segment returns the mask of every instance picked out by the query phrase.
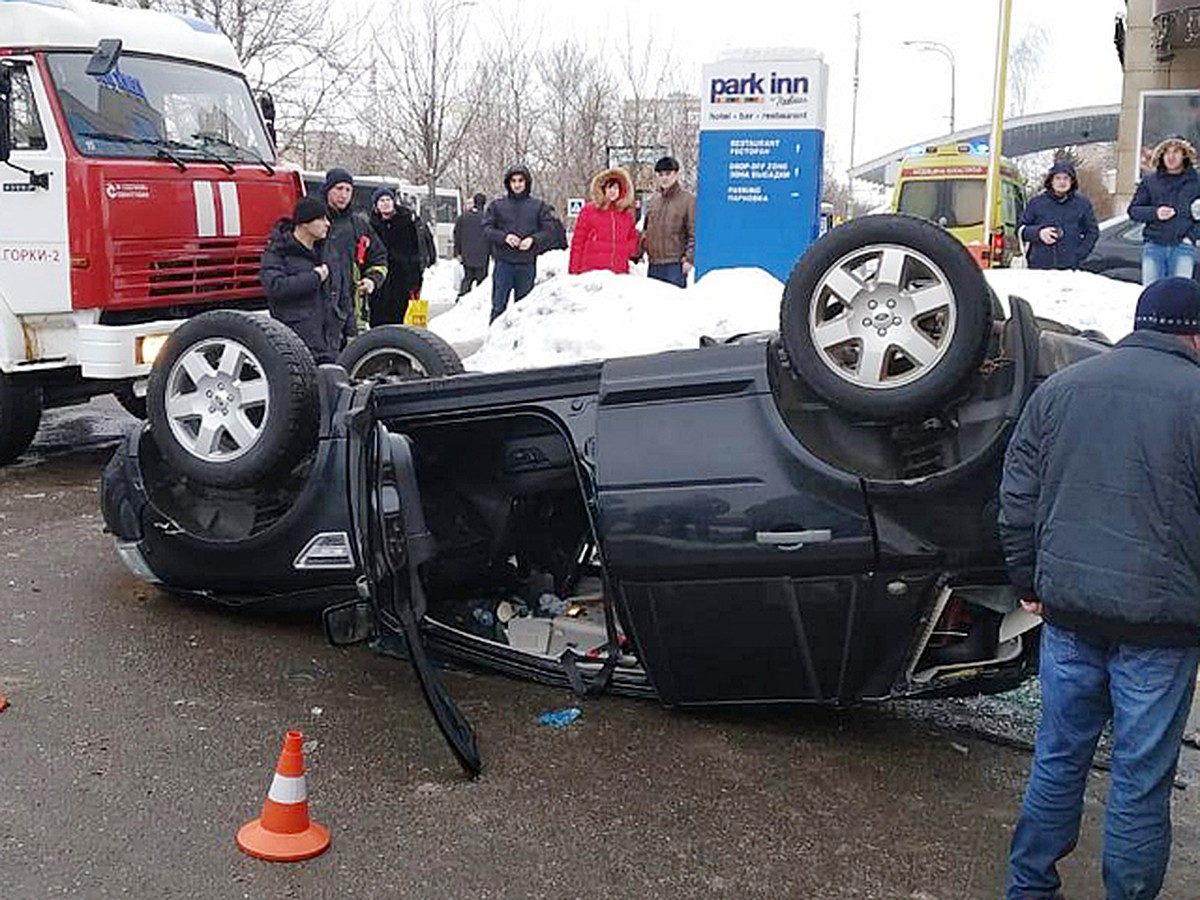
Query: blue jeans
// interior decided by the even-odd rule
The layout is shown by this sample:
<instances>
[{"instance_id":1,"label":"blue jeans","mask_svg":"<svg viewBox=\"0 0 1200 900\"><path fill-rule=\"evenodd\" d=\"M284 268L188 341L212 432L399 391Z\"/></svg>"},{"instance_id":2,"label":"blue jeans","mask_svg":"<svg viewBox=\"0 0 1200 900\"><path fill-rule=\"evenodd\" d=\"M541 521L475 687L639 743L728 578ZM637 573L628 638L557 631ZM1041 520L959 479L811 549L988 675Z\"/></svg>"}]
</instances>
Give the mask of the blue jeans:
<instances>
[{"instance_id":1,"label":"blue jeans","mask_svg":"<svg viewBox=\"0 0 1200 900\"><path fill-rule=\"evenodd\" d=\"M682 262L659 264L652 263L648 265L648 278L659 280L673 284L678 287L686 288L686 278L683 272Z\"/></svg>"},{"instance_id":2,"label":"blue jeans","mask_svg":"<svg viewBox=\"0 0 1200 900\"><path fill-rule=\"evenodd\" d=\"M517 263L496 259L492 277L493 281L491 321L499 317L507 308L509 292L514 293L514 302L519 301L532 290L536 277L536 262Z\"/></svg>"},{"instance_id":3,"label":"blue jeans","mask_svg":"<svg viewBox=\"0 0 1200 900\"><path fill-rule=\"evenodd\" d=\"M1062 886L1055 863L1073 850L1079 835L1084 790L1097 741L1106 722L1112 718L1112 767L1105 826L1102 867L1107 900L1150 900L1158 895L1167 866L1171 844L1170 795L1195 681L1200 649L1147 647L1092 638L1045 623L1042 628L1040 666L1042 711L1029 783L1012 842L1007 892L1007 900L1051 900Z\"/></svg>"},{"instance_id":4,"label":"blue jeans","mask_svg":"<svg viewBox=\"0 0 1200 900\"><path fill-rule=\"evenodd\" d=\"M1142 271L1142 285L1147 286L1166 277L1192 277L1196 259L1195 248L1192 244L1182 243L1170 245L1160 244L1149 241L1143 244L1141 259Z\"/></svg>"}]
</instances>

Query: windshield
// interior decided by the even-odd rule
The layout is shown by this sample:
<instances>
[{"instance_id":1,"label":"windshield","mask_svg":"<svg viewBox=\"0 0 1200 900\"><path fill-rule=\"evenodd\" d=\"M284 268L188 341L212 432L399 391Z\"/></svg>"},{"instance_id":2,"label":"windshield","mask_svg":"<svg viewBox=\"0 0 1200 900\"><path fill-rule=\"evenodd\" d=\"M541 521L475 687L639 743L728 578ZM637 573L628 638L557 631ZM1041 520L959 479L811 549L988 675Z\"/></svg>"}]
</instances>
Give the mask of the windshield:
<instances>
[{"instance_id":1,"label":"windshield","mask_svg":"<svg viewBox=\"0 0 1200 900\"><path fill-rule=\"evenodd\" d=\"M968 227L981 225L984 217L985 182L981 179L960 179L932 180L909 181L902 187L898 207L899 212L917 216L939 223L948 228Z\"/></svg>"},{"instance_id":2,"label":"windshield","mask_svg":"<svg viewBox=\"0 0 1200 900\"><path fill-rule=\"evenodd\" d=\"M123 54L112 71L102 76L90 76L84 71L90 57L87 53L48 53L47 61L75 146L84 156L157 157L163 147L183 158L211 159L215 156L238 161L274 161L274 154L245 81L239 75L195 64Z\"/></svg>"}]
</instances>

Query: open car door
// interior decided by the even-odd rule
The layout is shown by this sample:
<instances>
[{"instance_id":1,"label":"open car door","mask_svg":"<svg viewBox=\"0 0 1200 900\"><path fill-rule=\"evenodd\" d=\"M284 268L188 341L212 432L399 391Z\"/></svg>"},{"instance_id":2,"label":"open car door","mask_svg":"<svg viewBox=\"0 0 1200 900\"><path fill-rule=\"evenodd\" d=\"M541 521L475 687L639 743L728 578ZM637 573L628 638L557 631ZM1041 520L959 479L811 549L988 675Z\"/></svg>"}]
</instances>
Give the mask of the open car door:
<instances>
[{"instance_id":1,"label":"open car door","mask_svg":"<svg viewBox=\"0 0 1200 900\"><path fill-rule=\"evenodd\" d=\"M385 629L404 635L410 659L427 702L440 729L465 771L473 778L481 772L481 762L474 731L453 702L429 660L422 640L421 625L426 613L427 601L420 578L421 568L434 554L433 538L425 523L409 439L401 434L394 434L366 415L361 429L353 428L351 459L357 462L349 480L353 515L365 576L365 585L380 623Z\"/></svg>"}]
</instances>

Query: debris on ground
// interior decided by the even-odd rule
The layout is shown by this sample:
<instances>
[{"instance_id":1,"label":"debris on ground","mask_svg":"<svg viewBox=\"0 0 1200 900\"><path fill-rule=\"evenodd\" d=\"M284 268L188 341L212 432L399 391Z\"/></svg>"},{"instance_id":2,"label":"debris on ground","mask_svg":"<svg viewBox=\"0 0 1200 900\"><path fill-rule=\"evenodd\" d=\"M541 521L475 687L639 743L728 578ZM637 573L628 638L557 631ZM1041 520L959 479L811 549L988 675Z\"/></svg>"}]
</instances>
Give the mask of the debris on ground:
<instances>
[{"instance_id":1,"label":"debris on ground","mask_svg":"<svg viewBox=\"0 0 1200 900\"><path fill-rule=\"evenodd\" d=\"M569 707L560 710L543 712L538 719L540 724L562 730L567 728L581 716L582 710L578 707Z\"/></svg>"}]
</instances>

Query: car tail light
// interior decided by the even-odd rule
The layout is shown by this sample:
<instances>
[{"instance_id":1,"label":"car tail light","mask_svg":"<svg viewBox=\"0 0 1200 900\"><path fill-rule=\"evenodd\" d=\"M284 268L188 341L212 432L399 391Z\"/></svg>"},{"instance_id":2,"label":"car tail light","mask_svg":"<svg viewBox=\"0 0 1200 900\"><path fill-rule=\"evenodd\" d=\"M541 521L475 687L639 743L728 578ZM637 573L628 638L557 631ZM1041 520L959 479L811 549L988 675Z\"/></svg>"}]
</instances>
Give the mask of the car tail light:
<instances>
[{"instance_id":1,"label":"car tail light","mask_svg":"<svg viewBox=\"0 0 1200 900\"><path fill-rule=\"evenodd\" d=\"M295 569L353 569L355 565L348 534L344 532L329 532L316 534L305 546L297 556L293 564Z\"/></svg>"},{"instance_id":2,"label":"car tail light","mask_svg":"<svg viewBox=\"0 0 1200 900\"><path fill-rule=\"evenodd\" d=\"M1003 231L998 231L992 234L991 247L991 261L993 265L999 264L1003 258L1005 247L1005 239Z\"/></svg>"}]
</instances>

